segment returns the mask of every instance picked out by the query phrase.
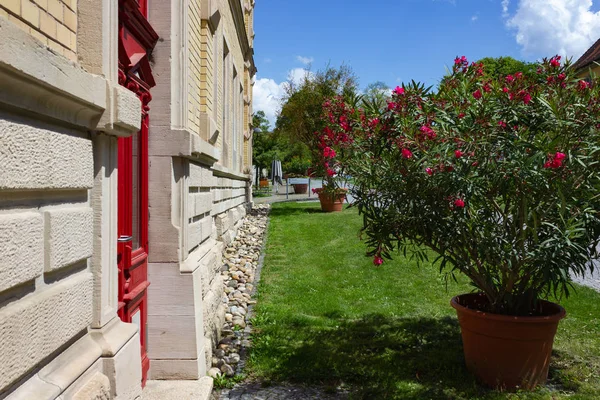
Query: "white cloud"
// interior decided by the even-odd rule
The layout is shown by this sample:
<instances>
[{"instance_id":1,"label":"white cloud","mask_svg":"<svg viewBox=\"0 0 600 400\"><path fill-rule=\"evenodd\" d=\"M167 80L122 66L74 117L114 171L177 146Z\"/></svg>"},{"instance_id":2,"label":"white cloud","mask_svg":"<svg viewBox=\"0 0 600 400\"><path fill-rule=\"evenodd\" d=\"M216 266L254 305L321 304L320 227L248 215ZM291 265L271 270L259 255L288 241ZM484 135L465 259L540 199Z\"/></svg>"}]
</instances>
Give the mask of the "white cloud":
<instances>
[{"instance_id":1,"label":"white cloud","mask_svg":"<svg viewBox=\"0 0 600 400\"><path fill-rule=\"evenodd\" d=\"M285 92L284 83L278 84L273 79L261 78L256 80L253 89L253 111L255 112L261 110L265 112L265 114L271 125L273 127L276 120L276 117L280 109L280 102Z\"/></svg>"},{"instance_id":2,"label":"white cloud","mask_svg":"<svg viewBox=\"0 0 600 400\"><path fill-rule=\"evenodd\" d=\"M290 82L296 85L300 84L308 74L309 78L313 76L313 73L303 68L296 68L288 71L288 80L283 82L277 83L274 79L264 78L256 79L253 89L253 108L254 112L261 110L264 111L266 116L270 123L272 128L275 126L276 119L281 107L281 101L285 94L287 86Z\"/></svg>"},{"instance_id":3,"label":"white cloud","mask_svg":"<svg viewBox=\"0 0 600 400\"><path fill-rule=\"evenodd\" d=\"M308 77L310 80L314 75L315 74L304 68L294 68L288 72L288 76L287 79L295 85L299 85Z\"/></svg>"},{"instance_id":4,"label":"white cloud","mask_svg":"<svg viewBox=\"0 0 600 400\"><path fill-rule=\"evenodd\" d=\"M473 15L471 18L472 23L473 22L477 21L479 17L477 15Z\"/></svg>"},{"instance_id":5,"label":"white cloud","mask_svg":"<svg viewBox=\"0 0 600 400\"><path fill-rule=\"evenodd\" d=\"M296 56L297 61L301 62L302 64L307 65L311 64L314 60L314 58L312 57L310 57Z\"/></svg>"},{"instance_id":6,"label":"white cloud","mask_svg":"<svg viewBox=\"0 0 600 400\"><path fill-rule=\"evenodd\" d=\"M508 27L516 31L515 35L517 43L521 46L524 54L528 56L551 56L555 54L576 58L582 55L600 36L600 12L592 12L592 0L520 0L515 14L511 16L508 13L508 0L502 0L503 13Z\"/></svg>"},{"instance_id":7,"label":"white cloud","mask_svg":"<svg viewBox=\"0 0 600 400\"><path fill-rule=\"evenodd\" d=\"M502 14L504 18L508 17L508 9L510 2L509 0L503 0L501 1L502 9Z\"/></svg>"},{"instance_id":8,"label":"white cloud","mask_svg":"<svg viewBox=\"0 0 600 400\"><path fill-rule=\"evenodd\" d=\"M272 59L270 58L265 58L264 61L264 63L271 63L272 61Z\"/></svg>"}]
</instances>

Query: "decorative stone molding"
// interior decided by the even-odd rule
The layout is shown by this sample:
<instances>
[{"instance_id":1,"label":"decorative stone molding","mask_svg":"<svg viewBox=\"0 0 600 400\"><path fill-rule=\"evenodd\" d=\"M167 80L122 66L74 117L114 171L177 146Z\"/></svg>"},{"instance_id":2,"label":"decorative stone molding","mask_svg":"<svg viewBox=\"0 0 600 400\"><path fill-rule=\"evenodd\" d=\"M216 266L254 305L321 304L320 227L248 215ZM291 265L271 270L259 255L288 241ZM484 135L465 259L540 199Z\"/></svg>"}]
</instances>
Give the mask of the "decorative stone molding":
<instances>
[{"instance_id":1,"label":"decorative stone molding","mask_svg":"<svg viewBox=\"0 0 600 400\"><path fill-rule=\"evenodd\" d=\"M209 27L213 35L216 31L221 19L221 13L218 7L218 1L214 0L202 0L201 7L201 19L208 21Z\"/></svg>"},{"instance_id":2,"label":"decorative stone molding","mask_svg":"<svg viewBox=\"0 0 600 400\"><path fill-rule=\"evenodd\" d=\"M188 122L188 90L189 92L188 79L189 64L188 55L188 20L189 0L183 0L170 2L170 42L170 72L171 120L171 126L176 129L183 129L187 128ZM169 2L164 2L165 6L159 2L151 7L160 7L167 8ZM151 17L152 25L156 27L161 24L154 22ZM150 8L150 15L152 15L153 8ZM160 36L162 36L159 28L157 30ZM156 48L163 47L157 45ZM152 69L156 72L156 67Z\"/></svg>"},{"instance_id":3,"label":"decorative stone molding","mask_svg":"<svg viewBox=\"0 0 600 400\"><path fill-rule=\"evenodd\" d=\"M219 164L215 164L213 167L214 175L220 177L224 177L233 179L246 181L251 180L251 176L243 173L234 171L230 169Z\"/></svg>"},{"instance_id":4,"label":"decorative stone molding","mask_svg":"<svg viewBox=\"0 0 600 400\"><path fill-rule=\"evenodd\" d=\"M153 138L149 143L149 156L160 156L183 157L202 164L210 166L220 159L221 153L219 149L204 140L198 135L187 130L183 129L157 130Z\"/></svg>"},{"instance_id":5,"label":"decorative stone molding","mask_svg":"<svg viewBox=\"0 0 600 400\"><path fill-rule=\"evenodd\" d=\"M232 12L234 23L236 28L237 34L244 60L249 61L251 65L249 69L251 77L255 75L257 71L254 61L253 54L254 56L254 51L250 44L246 31L245 24L244 11L241 2L238 0L229 0L229 4Z\"/></svg>"},{"instance_id":6,"label":"decorative stone molding","mask_svg":"<svg viewBox=\"0 0 600 400\"><path fill-rule=\"evenodd\" d=\"M14 400L21 399L25 400L30 399L49 400L54 399L59 395L93 364L101 356L101 349L88 334L80 339L64 351L36 374L29 379L17 388L14 392L9 395L7 399Z\"/></svg>"},{"instance_id":7,"label":"decorative stone molding","mask_svg":"<svg viewBox=\"0 0 600 400\"><path fill-rule=\"evenodd\" d=\"M210 143L215 144L220 132L218 129L217 123L211 115L202 112L199 116L200 134L201 138Z\"/></svg>"},{"instance_id":8,"label":"decorative stone molding","mask_svg":"<svg viewBox=\"0 0 600 400\"><path fill-rule=\"evenodd\" d=\"M98 130L119 136L128 136L139 130L141 122L139 116L140 102L135 96L114 86L104 78L87 72L65 58L56 54L40 42L5 19L0 17L0 37L4 38L0 43L0 104L49 118L85 129Z\"/></svg>"}]
</instances>

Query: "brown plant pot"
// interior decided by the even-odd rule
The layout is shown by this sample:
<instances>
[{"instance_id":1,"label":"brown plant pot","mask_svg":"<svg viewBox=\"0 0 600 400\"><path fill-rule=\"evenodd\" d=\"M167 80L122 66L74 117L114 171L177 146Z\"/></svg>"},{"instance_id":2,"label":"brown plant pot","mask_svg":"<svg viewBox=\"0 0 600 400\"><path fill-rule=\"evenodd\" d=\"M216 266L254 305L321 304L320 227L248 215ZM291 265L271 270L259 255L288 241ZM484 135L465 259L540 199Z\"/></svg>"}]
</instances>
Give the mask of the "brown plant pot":
<instances>
[{"instance_id":1,"label":"brown plant pot","mask_svg":"<svg viewBox=\"0 0 600 400\"><path fill-rule=\"evenodd\" d=\"M269 183L268 179L260 179L259 184L259 186L260 188L269 187Z\"/></svg>"},{"instance_id":2,"label":"brown plant pot","mask_svg":"<svg viewBox=\"0 0 600 400\"><path fill-rule=\"evenodd\" d=\"M322 211L327 212L338 212L342 211L343 205L346 195L342 194L332 196L324 193L320 193L318 194L321 206Z\"/></svg>"},{"instance_id":3,"label":"brown plant pot","mask_svg":"<svg viewBox=\"0 0 600 400\"><path fill-rule=\"evenodd\" d=\"M293 184L294 192L296 194L307 194L308 188L308 184Z\"/></svg>"},{"instance_id":4,"label":"brown plant pot","mask_svg":"<svg viewBox=\"0 0 600 400\"><path fill-rule=\"evenodd\" d=\"M481 293L458 295L451 300L452 307L456 309L461 330L466 366L477 378L487 386L511 391L519 388L528 390L546 382L548 373L553 342L559 321L567 315L564 308L557 304L541 300L541 316L513 316L494 314L478 311L482 305L487 303L487 298Z\"/></svg>"}]
</instances>

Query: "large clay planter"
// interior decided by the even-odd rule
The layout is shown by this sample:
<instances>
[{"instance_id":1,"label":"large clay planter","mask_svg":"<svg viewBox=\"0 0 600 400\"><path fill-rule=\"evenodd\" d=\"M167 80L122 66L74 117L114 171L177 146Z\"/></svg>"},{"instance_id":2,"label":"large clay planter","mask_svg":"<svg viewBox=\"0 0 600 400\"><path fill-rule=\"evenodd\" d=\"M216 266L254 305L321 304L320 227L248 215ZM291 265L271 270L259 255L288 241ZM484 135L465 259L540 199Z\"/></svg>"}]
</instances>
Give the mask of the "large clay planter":
<instances>
[{"instance_id":1,"label":"large clay planter","mask_svg":"<svg viewBox=\"0 0 600 400\"><path fill-rule=\"evenodd\" d=\"M337 212L342 211L344 201L346 196L345 194L341 194L333 196L323 193L318 194L321 206L322 211L327 212Z\"/></svg>"},{"instance_id":2,"label":"large clay planter","mask_svg":"<svg viewBox=\"0 0 600 400\"><path fill-rule=\"evenodd\" d=\"M307 194L308 190L308 184L293 184L294 192L296 194Z\"/></svg>"},{"instance_id":3,"label":"large clay planter","mask_svg":"<svg viewBox=\"0 0 600 400\"><path fill-rule=\"evenodd\" d=\"M545 383L547 379L554 336L559 322L567 314L560 305L546 301L541 301L542 316L522 317L493 314L479 311L477 306L488 302L485 295L479 293L456 296L451 301L452 307L456 309L461 330L467 368L482 382L491 387L507 390L524 389L532 389L538 385Z\"/></svg>"},{"instance_id":4,"label":"large clay planter","mask_svg":"<svg viewBox=\"0 0 600 400\"><path fill-rule=\"evenodd\" d=\"M268 179L260 179L259 183L259 187L262 188L267 188L269 187L269 183Z\"/></svg>"}]
</instances>

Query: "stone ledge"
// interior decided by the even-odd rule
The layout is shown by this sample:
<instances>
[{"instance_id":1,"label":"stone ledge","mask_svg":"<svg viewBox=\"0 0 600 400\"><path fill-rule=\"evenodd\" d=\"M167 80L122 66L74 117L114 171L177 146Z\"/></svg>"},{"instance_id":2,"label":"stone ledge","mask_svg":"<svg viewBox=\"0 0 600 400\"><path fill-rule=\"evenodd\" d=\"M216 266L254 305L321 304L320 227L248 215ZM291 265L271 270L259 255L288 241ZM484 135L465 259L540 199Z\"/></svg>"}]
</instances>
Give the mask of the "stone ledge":
<instances>
[{"instance_id":1,"label":"stone ledge","mask_svg":"<svg viewBox=\"0 0 600 400\"><path fill-rule=\"evenodd\" d=\"M113 357L129 340L135 336L138 331L138 327L134 324L122 322L116 315L114 318L103 327L99 329L90 329L90 337L95 341L101 350L102 357Z\"/></svg>"},{"instance_id":2,"label":"stone ledge","mask_svg":"<svg viewBox=\"0 0 600 400\"><path fill-rule=\"evenodd\" d=\"M28 400L32 399L41 400L49 400L54 399L63 391L79 378L84 372L100 358L101 352L100 348L88 334L80 339L54 359L37 373L20 386L12 393L7 398L7 400Z\"/></svg>"},{"instance_id":3,"label":"stone ledge","mask_svg":"<svg viewBox=\"0 0 600 400\"><path fill-rule=\"evenodd\" d=\"M149 156L170 157L182 157L206 166L210 167L220 158L221 154L219 149L202 139L200 136L185 129L171 129L160 126L151 125L150 128L154 138L149 144Z\"/></svg>"},{"instance_id":4,"label":"stone ledge","mask_svg":"<svg viewBox=\"0 0 600 400\"><path fill-rule=\"evenodd\" d=\"M99 130L119 136L128 136L140 129L141 121L139 114L133 119L131 110L141 110L141 104L135 95L123 88L118 88L102 77L88 73L76 64L57 54L27 33L23 31L4 18L0 17L0 57L0 103L31 113L45 116L72 125L91 130Z\"/></svg>"},{"instance_id":5,"label":"stone ledge","mask_svg":"<svg viewBox=\"0 0 600 400\"><path fill-rule=\"evenodd\" d=\"M251 180L251 176L246 174L234 171L230 169L219 164L215 164L212 168L215 176L231 178L236 180L249 181Z\"/></svg>"},{"instance_id":6,"label":"stone ledge","mask_svg":"<svg viewBox=\"0 0 600 400\"><path fill-rule=\"evenodd\" d=\"M142 393L142 400L181 400L185 399L204 400L210 400L213 386L213 379L207 376L195 381L157 381L151 380L147 381L146 387Z\"/></svg>"},{"instance_id":7,"label":"stone ledge","mask_svg":"<svg viewBox=\"0 0 600 400\"><path fill-rule=\"evenodd\" d=\"M188 256L184 261L180 263L180 273L193 273L197 268L201 266L202 260L209 254L213 247L217 245L217 241L211 238L209 238L202 243L192 252Z\"/></svg>"}]
</instances>

